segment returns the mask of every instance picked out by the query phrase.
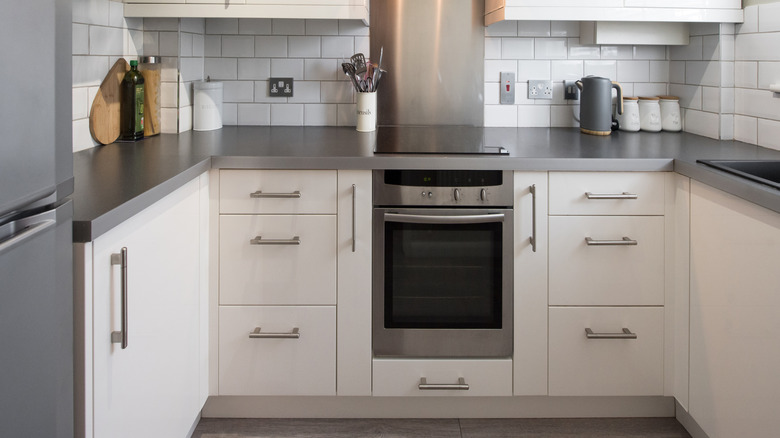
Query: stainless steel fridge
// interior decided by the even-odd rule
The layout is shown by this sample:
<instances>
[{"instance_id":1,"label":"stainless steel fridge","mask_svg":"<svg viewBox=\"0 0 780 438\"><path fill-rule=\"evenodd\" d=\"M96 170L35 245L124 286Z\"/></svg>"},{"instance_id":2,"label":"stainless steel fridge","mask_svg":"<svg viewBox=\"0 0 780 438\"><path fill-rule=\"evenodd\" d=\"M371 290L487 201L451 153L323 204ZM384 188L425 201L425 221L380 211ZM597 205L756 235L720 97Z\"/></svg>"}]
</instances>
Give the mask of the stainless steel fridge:
<instances>
[{"instance_id":1,"label":"stainless steel fridge","mask_svg":"<svg viewBox=\"0 0 780 438\"><path fill-rule=\"evenodd\" d=\"M0 437L73 437L73 309L72 260L72 203L67 197L73 190L71 107L72 92L71 41L72 16L70 0L26 0L4 5L0 22Z\"/></svg>"}]
</instances>

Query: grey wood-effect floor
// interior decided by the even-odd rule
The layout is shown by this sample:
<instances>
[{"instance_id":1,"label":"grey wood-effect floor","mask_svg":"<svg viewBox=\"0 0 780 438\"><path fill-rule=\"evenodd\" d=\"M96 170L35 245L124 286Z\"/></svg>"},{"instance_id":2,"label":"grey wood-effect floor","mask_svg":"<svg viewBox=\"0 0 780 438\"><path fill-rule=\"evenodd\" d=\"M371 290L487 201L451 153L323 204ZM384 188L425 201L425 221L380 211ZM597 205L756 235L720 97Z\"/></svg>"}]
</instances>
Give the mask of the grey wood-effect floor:
<instances>
[{"instance_id":1,"label":"grey wood-effect floor","mask_svg":"<svg viewBox=\"0 0 780 438\"><path fill-rule=\"evenodd\" d=\"M624 437L629 438L691 438L683 426L673 418L526 419L213 419L203 418L196 429L193 438L351 438L355 437L382 438L542 438L565 437L600 438Z\"/></svg>"}]
</instances>

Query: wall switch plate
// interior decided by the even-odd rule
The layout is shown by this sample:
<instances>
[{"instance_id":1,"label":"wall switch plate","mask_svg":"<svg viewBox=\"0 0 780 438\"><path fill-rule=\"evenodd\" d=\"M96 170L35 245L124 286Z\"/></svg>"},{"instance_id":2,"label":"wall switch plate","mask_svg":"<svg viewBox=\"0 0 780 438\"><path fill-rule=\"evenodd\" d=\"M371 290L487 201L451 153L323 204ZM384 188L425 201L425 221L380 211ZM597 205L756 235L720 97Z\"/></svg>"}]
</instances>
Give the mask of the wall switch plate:
<instances>
[{"instance_id":1,"label":"wall switch plate","mask_svg":"<svg viewBox=\"0 0 780 438\"><path fill-rule=\"evenodd\" d=\"M275 78L271 77L273 78L269 78L268 87L268 95L271 97L293 97L293 78Z\"/></svg>"},{"instance_id":2,"label":"wall switch plate","mask_svg":"<svg viewBox=\"0 0 780 438\"><path fill-rule=\"evenodd\" d=\"M576 81L572 80L564 80L564 100L579 100L579 89L576 84Z\"/></svg>"},{"instance_id":3,"label":"wall switch plate","mask_svg":"<svg viewBox=\"0 0 780 438\"><path fill-rule=\"evenodd\" d=\"M505 105L511 105L515 104L515 72L500 72L500 104Z\"/></svg>"},{"instance_id":4,"label":"wall switch plate","mask_svg":"<svg viewBox=\"0 0 780 438\"><path fill-rule=\"evenodd\" d=\"M528 80L528 99L546 99L550 100L553 98L552 81L550 80Z\"/></svg>"}]
</instances>

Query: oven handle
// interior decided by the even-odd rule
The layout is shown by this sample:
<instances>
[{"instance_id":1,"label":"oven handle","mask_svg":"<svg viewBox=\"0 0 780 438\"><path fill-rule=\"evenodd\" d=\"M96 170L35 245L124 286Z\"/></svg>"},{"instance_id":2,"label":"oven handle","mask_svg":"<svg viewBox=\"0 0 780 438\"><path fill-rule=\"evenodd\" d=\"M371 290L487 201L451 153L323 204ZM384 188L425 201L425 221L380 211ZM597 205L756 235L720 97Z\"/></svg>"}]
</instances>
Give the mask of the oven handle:
<instances>
[{"instance_id":1,"label":"oven handle","mask_svg":"<svg viewBox=\"0 0 780 438\"><path fill-rule=\"evenodd\" d=\"M504 213L479 215L465 215L445 216L415 215L392 213L384 213L384 218L386 222L414 223L423 224L470 224L483 223L504 222L505 217Z\"/></svg>"}]
</instances>

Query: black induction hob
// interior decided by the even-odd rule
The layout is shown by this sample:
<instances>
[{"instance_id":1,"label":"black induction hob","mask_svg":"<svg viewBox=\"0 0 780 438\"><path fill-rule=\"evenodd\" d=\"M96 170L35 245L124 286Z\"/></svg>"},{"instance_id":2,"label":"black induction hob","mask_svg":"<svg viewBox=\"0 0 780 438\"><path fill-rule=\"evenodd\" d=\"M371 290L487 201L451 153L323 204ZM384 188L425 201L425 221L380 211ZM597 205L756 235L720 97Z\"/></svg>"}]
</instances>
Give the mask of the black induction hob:
<instances>
[{"instance_id":1,"label":"black induction hob","mask_svg":"<svg viewBox=\"0 0 780 438\"><path fill-rule=\"evenodd\" d=\"M404 126L402 127L379 127L377 131L376 147L374 153L379 154L441 154L509 156L509 151L503 147L486 145L484 137L484 129L480 127L452 126L422 126L416 127Z\"/></svg>"}]
</instances>

